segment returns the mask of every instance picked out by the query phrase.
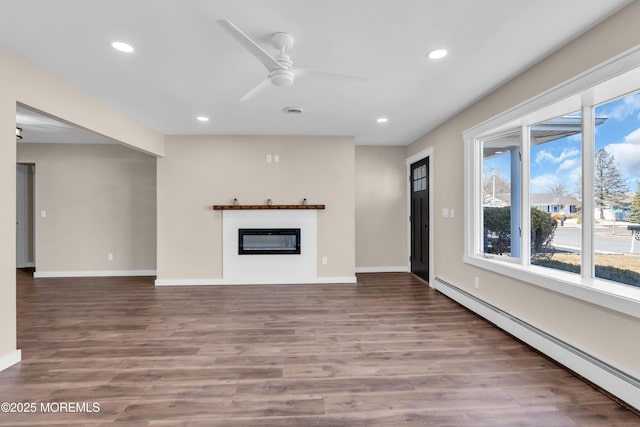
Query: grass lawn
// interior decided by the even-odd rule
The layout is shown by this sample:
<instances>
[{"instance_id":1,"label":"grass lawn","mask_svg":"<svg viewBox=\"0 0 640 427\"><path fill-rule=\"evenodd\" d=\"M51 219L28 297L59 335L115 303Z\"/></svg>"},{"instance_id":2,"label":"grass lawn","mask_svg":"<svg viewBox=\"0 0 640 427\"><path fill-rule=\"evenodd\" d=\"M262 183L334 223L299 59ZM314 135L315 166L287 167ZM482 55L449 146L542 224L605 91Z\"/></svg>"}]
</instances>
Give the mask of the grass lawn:
<instances>
[{"instance_id":1,"label":"grass lawn","mask_svg":"<svg viewBox=\"0 0 640 427\"><path fill-rule=\"evenodd\" d=\"M632 271L640 274L640 254L628 254L622 255L618 254L612 255L608 255L596 254L595 258L596 260L596 265L609 266ZM557 253L553 255L552 260L570 264L579 265L580 263L580 255L576 254L561 254Z\"/></svg>"}]
</instances>

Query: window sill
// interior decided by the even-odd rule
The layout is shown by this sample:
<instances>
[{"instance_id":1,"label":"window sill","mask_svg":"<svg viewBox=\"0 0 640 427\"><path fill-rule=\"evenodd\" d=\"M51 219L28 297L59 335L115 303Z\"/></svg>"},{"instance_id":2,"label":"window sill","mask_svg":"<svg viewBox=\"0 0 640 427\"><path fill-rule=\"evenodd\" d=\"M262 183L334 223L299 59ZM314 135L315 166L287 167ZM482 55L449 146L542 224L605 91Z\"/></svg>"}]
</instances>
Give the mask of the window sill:
<instances>
[{"instance_id":1,"label":"window sill","mask_svg":"<svg viewBox=\"0 0 640 427\"><path fill-rule=\"evenodd\" d=\"M465 263L491 271L568 296L640 319L640 287L625 285L598 279L585 279L576 274L530 265L515 264L501 260L489 259L471 256L464 256Z\"/></svg>"}]
</instances>

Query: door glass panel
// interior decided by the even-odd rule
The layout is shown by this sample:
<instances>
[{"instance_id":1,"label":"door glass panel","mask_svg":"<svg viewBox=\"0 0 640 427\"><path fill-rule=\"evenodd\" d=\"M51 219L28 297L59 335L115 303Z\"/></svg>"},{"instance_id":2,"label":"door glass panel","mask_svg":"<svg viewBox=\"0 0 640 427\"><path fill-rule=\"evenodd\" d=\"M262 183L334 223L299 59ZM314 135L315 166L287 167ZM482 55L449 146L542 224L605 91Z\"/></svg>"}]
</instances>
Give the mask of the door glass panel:
<instances>
[{"instance_id":1,"label":"door glass panel","mask_svg":"<svg viewBox=\"0 0 640 427\"><path fill-rule=\"evenodd\" d=\"M427 178L426 165L422 165L413 168L412 172L413 190L414 192L423 191L427 190Z\"/></svg>"}]
</instances>

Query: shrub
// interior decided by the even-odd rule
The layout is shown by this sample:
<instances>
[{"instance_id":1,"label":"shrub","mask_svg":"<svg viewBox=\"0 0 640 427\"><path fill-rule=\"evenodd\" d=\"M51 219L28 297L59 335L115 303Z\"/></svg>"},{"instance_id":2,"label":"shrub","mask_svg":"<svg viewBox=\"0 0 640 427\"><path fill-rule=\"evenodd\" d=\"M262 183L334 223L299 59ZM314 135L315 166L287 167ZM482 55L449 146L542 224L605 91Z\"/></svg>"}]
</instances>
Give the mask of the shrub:
<instances>
[{"instance_id":1,"label":"shrub","mask_svg":"<svg viewBox=\"0 0 640 427\"><path fill-rule=\"evenodd\" d=\"M595 275L600 278L614 281L626 284L640 287L640 274L634 271L619 268L610 266L595 265Z\"/></svg>"},{"instance_id":2,"label":"shrub","mask_svg":"<svg viewBox=\"0 0 640 427\"><path fill-rule=\"evenodd\" d=\"M580 273L580 265L563 262L555 260L547 259L538 259L534 261L533 260L532 264L554 269L566 271L574 273Z\"/></svg>"},{"instance_id":3,"label":"shrub","mask_svg":"<svg viewBox=\"0 0 640 427\"><path fill-rule=\"evenodd\" d=\"M510 252L511 236L511 219L510 207L484 207L484 230L485 234L484 251L486 253L504 254ZM544 258L549 258L553 253L553 249L551 245L557 225L557 223L550 214L535 208L531 208L531 251L533 259Z\"/></svg>"},{"instance_id":4,"label":"shrub","mask_svg":"<svg viewBox=\"0 0 640 427\"><path fill-rule=\"evenodd\" d=\"M533 258L536 259L540 258L549 259L553 254L553 249L551 245L557 225L556 220L549 214L538 209L532 208L531 211L531 253Z\"/></svg>"},{"instance_id":5,"label":"shrub","mask_svg":"<svg viewBox=\"0 0 640 427\"><path fill-rule=\"evenodd\" d=\"M492 253L501 255L506 252L510 252L510 207L484 207L484 231L485 235L484 250L485 253Z\"/></svg>"}]
</instances>

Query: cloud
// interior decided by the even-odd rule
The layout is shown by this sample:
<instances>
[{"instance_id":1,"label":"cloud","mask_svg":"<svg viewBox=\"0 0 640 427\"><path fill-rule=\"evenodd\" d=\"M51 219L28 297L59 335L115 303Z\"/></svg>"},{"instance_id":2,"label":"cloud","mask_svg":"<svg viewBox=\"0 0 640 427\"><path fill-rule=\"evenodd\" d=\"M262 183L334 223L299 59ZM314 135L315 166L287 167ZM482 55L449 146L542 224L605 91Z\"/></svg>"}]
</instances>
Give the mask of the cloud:
<instances>
[{"instance_id":1,"label":"cloud","mask_svg":"<svg viewBox=\"0 0 640 427\"><path fill-rule=\"evenodd\" d=\"M640 128L639 128L627 134L624 138L624 142L620 143L614 143L610 144L605 147L608 152L613 155L619 170L624 175L628 182L632 184L637 180L640 175Z\"/></svg>"},{"instance_id":2,"label":"cloud","mask_svg":"<svg viewBox=\"0 0 640 427\"><path fill-rule=\"evenodd\" d=\"M568 174L568 179L567 186L570 193L580 193L582 173L581 165L571 170Z\"/></svg>"},{"instance_id":3,"label":"cloud","mask_svg":"<svg viewBox=\"0 0 640 427\"><path fill-rule=\"evenodd\" d=\"M580 150L574 149L570 150L564 149L559 156L555 156L549 152L545 150L540 150L536 156L535 162L539 164L544 161L547 161L553 163L560 163L572 157L578 156L580 154Z\"/></svg>"},{"instance_id":4,"label":"cloud","mask_svg":"<svg viewBox=\"0 0 640 427\"><path fill-rule=\"evenodd\" d=\"M563 170L574 169L580 166L581 164L580 159L576 158L572 158L563 161L558 168L558 172Z\"/></svg>"},{"instance_id":5,"label":"cloud","mask_svg":"<svg viewBox=\"0 0 640 427\"><path fill-rule=\"evenodd\" d=\"M617 121L623 121L628 117L636 114L636 112L640 111L640 93L637 93L623 98L621 103L616 105L615 107L610 110L605 110L602 114L603 116L608 117Z\"/></svg>"},{"instance_id":6,"label":"cloud","mask_svg":"<svg viewBox=\"0 0 640 427\"><path fill-rule=\"evenodd\" d=\"M640 175L640 143L626 143L610 144L605 149L614 156L617 165L620 172L624 175L628 182L634 182Z\"/></svg>"},{"instance_id":7,"label":"cloud","mask_svg":"<svg viewBox=\"0 0 640 427\"><path fill-rule=\"evenodd\" d=\"M553 174L545 174L532 178L530 181L530 193L548 193L550 188L558 184L558 177Z\"/></svg>"},{"instance_id":8,"label":"cloud","mask_svg":"<svg viewBox=\"0 0 640 427\"><path fill-rule=\"evenodd\" d=\"M624 141L625 143L634 144L640 144L640 128L636 129L636 130L625 136Z\"/></svg>"}]
</instances>

